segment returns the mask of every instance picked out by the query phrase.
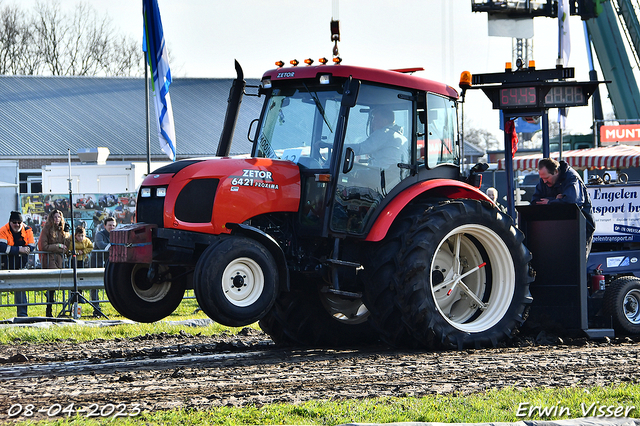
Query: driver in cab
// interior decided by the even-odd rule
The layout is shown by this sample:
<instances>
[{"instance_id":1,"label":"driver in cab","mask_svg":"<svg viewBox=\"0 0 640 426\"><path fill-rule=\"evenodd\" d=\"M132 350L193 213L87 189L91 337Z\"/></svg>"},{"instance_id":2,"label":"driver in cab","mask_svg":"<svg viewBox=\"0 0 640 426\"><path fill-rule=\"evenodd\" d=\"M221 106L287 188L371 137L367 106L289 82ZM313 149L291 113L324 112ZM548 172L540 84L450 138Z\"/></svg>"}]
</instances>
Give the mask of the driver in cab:
<instances>
[{"instance_id":1,"label":"driver in cab","mask_svg":"<svg viewBox=\"0 0 640 426\"><path fill-rule=\"evenodd\" d=\"M356 156L365 155L369 157L368 166L378 168L389 171L393 168L397 168L397 164L406 162L404 155L403 147L406 147L407 138L402 135L403 131L401 127L395 124L395 119L393 110L387 107L379 107L371 109L370 126L370 134L367 139L359 143L350 146Z\"/></svg>"}]
</instances>

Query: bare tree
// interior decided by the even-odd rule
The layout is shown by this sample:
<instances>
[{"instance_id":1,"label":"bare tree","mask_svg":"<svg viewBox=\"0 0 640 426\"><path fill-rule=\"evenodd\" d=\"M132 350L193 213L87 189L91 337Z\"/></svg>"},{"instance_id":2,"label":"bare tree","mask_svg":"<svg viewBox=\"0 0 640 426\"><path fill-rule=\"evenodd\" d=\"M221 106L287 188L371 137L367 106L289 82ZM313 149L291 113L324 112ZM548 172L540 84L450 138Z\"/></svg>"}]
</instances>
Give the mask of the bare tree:
<instances>
[{"instance_id":1,"label":"bare tree","mask_svg":"<svg viewBox=\"0 0 640 426\"><path fill-rule=\"evenodd\" d=\"M487 150L495 150L500 148L499 143L495 135L490 131L486 129L475 128L465 127L464 132L464 140Z\"/></svg>"},{"instance_id":2,"label":"bare tree","mask_svg":"<svg viewBox=\"0 0 640 426\"><path fill-rule=\"evenodd\" d=\"M70 15L63 11L58 0L52 0L48 2L38 1L31 15L16 6L6 6L0 10L0 74L92 75L119 76L141 75L143 70L141 46L131 37L117 34L109 17L100 15L87 3L79 3Z\"/></svg>"},{"instance_id":3,"label":"bare tree","mask_svg":"<svg viewBox=\"0 0 640 426\"><path fill-rule=\"evenodd\" d=\"M35 74L41 69L42 61L39 57L37 51L38 50L33 38L32 27L32 22L25 12L15 6L8 5L0 9L0 74Z\"/></svg>"},{"instance_id":4,"label":"bare tree","mask_svg":"<svg viewBox=\"0 0 640 426\"><path fill-rule=\"evenodd\" d=\"M104 57L101 63L106 75L124 76L131 75L140 75L143 71L142 56L141 47L138 42L122 35L120 38L111 39L111 48L108 55Z\"/></svg>"}]
</instances>

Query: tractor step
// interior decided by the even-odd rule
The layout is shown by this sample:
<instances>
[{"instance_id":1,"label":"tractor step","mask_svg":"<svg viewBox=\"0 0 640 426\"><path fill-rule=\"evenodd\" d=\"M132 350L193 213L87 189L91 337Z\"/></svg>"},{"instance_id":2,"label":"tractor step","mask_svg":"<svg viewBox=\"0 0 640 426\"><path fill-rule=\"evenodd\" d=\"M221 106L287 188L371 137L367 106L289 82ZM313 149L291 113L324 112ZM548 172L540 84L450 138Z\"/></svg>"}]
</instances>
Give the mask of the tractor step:
<instances>
[{"instance_id":1,"label":"tractor step","mask_svg":"<svg viewBox=\"0 0 640 426\"><path fill-rule=\"evenodd\" d=\"M357 299L362 298L362 293L358 293L339 290L333 289L334 288L329 288L328 287L327 292L338 295L351 298Z\"/></svg>"},{"instance_id":2,"label":"tractor step","mask_svg":"<svg viewBox=\"0 0 640 426\"><path fill-rule=\"evenodd\" d=\"M357 269L363 268L361 264L358 263L345 261L336 259L333 259L329 258L331 259L326 259L326 262L329 263L339 266L353 267Z\"/></svg>"}]
</instances>

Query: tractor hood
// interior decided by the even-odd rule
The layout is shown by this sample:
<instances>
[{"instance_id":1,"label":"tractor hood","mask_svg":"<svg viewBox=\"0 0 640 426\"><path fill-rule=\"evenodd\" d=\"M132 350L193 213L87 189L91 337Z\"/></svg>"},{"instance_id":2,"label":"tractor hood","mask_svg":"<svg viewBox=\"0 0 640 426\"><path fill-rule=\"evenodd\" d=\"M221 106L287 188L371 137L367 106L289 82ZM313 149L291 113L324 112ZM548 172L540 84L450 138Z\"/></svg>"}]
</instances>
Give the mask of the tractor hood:
<instances>
[{"instance_id":1,"label":"tractor hood","mask_svg":"<svg viewBox=\"0 0 640 426\"><path fill-rule=\"evenodd\" d=\"M261 158L240 159L225 157L217 158L186 160L176 162L156 170L144 179L138 197L137 222L156 223L160 228L172 228L214 234L229 233L227 223L242 223L251 218L262 214L276 212L298 212L300 200L300 171L298 166L290 161Z\"/></svg>"}]
</instances>

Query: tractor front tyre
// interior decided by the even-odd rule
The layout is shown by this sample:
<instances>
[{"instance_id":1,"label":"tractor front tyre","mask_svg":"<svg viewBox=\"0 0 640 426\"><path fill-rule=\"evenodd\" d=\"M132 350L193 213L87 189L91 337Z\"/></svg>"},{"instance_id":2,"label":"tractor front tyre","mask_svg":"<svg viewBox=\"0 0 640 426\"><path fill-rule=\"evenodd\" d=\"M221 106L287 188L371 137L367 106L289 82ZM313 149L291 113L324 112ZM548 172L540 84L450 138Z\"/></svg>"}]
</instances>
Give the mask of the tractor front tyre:
<instances>
[{"instance_id":1,"label":"tractor front tyre","mask_svg":"<svg viewBox=\"0 0 640 426\"><path fill-rule=\"evenodd\" d=\"M611 315L615 330L626 335L636 335L640 334L640 278L629 276L625 276L613 280L607 288L604 295L604 307L606 312Z\"/></svg>"},{"instance_id":2,"label":"tractor front tyre","mask_svg":"<svg viewBox=\"0 0 640 426\"><path fill-rule=\"evenodd\" d=\"M183 271L160 264L157 272L158 280L150 281L147 274L150 266L145 264L119 263L108 262L105 267L104 284L108 299L114 308L123 316L137 322L150 323L163 319L173 313L182 301L186 286L186 280L185 276L177 277Z\"/></svg>"},{"instance_id":3,"label":"tractor front tyre","mask_svg":"<svg viewBox=\"0 0 640 426\"><path fill-rule=\"evenodd\" d=\"M226 326L239 327L254 323L264 316L274 303L279 287L279 277L274 258L267 248L255 240L239 236L234 236L224 239L208 247L201 256L196 265L194 280L194 287L196 298L202 311L215 321Z\"/></svg>"},{"instance_id":4,"label":"tractor front tyre","mask_svg":"<svg viewBox=\"0 0 640 426\"><path fill-rule=\"evenodd\" d=\"M511 338L526 318L527 307L531 302L529 286L533 278L529 264L532 255L523 244L524 235L515 228L510 217L503 214L490 203L471 200L452 200L429 206L416 215L400 252L400 267L402 276L399 280L398 302L405 313L404 318L413 336L422 344L432 348L451 349L497 347L503 340Z\"/></svg>"},{"instance_id":5,"label":"tractor front tyre","mask_svg":"<svg viewBox=\"0 0 640 426\"><path fill-rule=\"evenodd\" d=\"M304 286L295 284L296 288L289 292L281 292L277 299L275 304L265 317L260 320L259 324L263 331L268 334L276 344L283 346L325 347L330 348L371 344L377 341L377 335L372 328L369 322L369 312L360 298L352 298L324 291L315 283L309 282Z\"/></svg>"}]
</instances>

